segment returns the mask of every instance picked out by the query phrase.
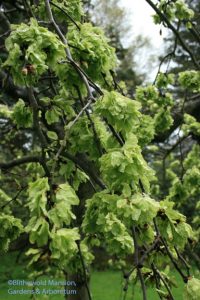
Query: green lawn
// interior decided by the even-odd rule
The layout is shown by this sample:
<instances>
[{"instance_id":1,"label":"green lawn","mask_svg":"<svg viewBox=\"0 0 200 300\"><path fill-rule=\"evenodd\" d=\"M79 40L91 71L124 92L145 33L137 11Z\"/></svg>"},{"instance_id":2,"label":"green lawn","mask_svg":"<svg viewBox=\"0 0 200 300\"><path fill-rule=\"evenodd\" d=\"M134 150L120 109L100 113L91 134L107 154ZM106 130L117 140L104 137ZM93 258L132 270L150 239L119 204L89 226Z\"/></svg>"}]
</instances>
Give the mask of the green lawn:
<instances>
[{"instance_id":1,"label":"green lawn","mask_svg":"<svg viewBox=\"0 0 200 300\"><path fill-rule=\"evenodd\" d=\"M106 271L93 271L91 278L91 288L92 292L93 300L121 300L121 282L122 280L121 275L118 271L108 270ZM15 263L16 256L15 254L9 255L11 254L1 257L0 268L0 300L28 300L30 296L28 295L8 295L8 289L9 287L7 283L7 279L27 279L27 274L25 268ZM174 271L173 275L176 279L178 287L173 289L173 295L176 300L181 300L182 298L184 284L183 284L179 275ZM140 286L138 284L134 289L130 287L127 294L126 300L138 300L142 299L141 290ZM153 289L148 289L148 300L160 300L156 293ZM54 300L59 300L63 299L63 296L55 295L48 298ZM38 296L37 299L48 299L44 296ZM132 296L134 291L134 297Z\"/></svg>"}]
</instances>

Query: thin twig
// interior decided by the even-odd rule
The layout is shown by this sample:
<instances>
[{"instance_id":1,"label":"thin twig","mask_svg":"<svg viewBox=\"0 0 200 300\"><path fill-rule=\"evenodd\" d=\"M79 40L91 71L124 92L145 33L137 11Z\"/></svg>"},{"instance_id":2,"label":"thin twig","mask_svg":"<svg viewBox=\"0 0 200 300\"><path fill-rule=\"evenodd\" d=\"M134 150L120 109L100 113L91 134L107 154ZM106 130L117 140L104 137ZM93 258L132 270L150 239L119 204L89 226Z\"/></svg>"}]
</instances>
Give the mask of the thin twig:
<instances>
[{"instance_id":1,"label":"thin twig","mask_svg":"<svg viewBox=\"0 0 200 300\"><path fill-rule=\"evenodd\" d=\"M88 98L92 99L93 97L91 89L89 83L87 79L83 73L84 72L80 71L80 68L77 68L77 64L74 61L71 54L69 47L68 42L64 35L57 24L54 19L50 5L50 1L49 0L45 0L47 13L51 24L52 24L54 28L61 40L64 44L65 46L65 50L67 57L71 63L72 64L75 66L78 73L82 79L86 87L88 94Z\"/></svg>"},{"instance_id":2,"label":"thin twig","mask_svg":"<svg viewBox=\"0 0 200 300\"><path fill-rule=\"evenodd\" d=\"M182 262L186 268L188 277L190 277L190 266L189 265L182 255L181 255L176 246L174 247L178 257Z\"/></svg>"},{"instance_id":3,"label":"thin twig","mask_svg":"<svg viewBox=\"0 0 200 300\"><path fill-rule=\"evenodd\" d=\"M163 237L161 236L159 232L158 226L157 226L155 218L153 220L156 231L158 235L160 235L160 241L161 239L161 241L164 246L168 256L170 259L172 263L178 272L181 276L184 282L186 283L188 281L188 277L186 276L185 275L179 267L173 256L170 251L168 247L167 243Z\"/></svg>"},{"instance_id":4,"label":"thin twig","mask_svg":"<svg viewBox=\"0 0 200 300\"><path fill-rule=\"evenodd\" d=\"M21 188L16 194L13 198L0 207L0 210L5 208L7 206L12 202L16 200L17 200L18 197L21 193L28 185L22 187Z\"/></svg>"},{"instance_id":5,"label":"thin twig","mask_svg":"<svg viewBox=\"0 0 200 300\"><path fill-rule=\"evenodd\" d=\"M156 267L154 263L152 263L152 266L153 270L158 276L163 283L170 297L170 299L168 300L174 300L174 298L171 292L170 288L165 279Z\"/></svg>"}]
</instances>

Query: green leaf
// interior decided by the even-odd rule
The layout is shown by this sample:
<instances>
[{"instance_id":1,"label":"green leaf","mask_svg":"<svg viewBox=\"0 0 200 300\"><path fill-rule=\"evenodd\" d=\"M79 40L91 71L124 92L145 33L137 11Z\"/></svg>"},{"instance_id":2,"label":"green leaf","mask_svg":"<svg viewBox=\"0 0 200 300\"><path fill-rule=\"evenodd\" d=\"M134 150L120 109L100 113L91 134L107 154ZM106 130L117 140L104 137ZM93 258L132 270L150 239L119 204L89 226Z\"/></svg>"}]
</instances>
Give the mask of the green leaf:
<instances>
[{"instance_id":1,"label":"green leaf","mask_svg":"<svg viewBox=\"0 0 200 300\"><path fill-rule=\"evenodd\" d=\"M51 106L51 110L50 108L45 114L45 117L48 124L50 125L54 123L59 122L60 117L62 114L59 108L58 108L54 106L52 108Z\"/></svg>"},{"instance_id":2,"label":"green leaf","mask_svg":"<svg viewBox=\"0 0 200 300\"><path fill-rule=\"evenodd\" d=\"M191 278L193 279L189 279L186 286L184 290L184 300L200 300L200 280L195 278Z\"/></svg>"},{"instance_id":3,"label":"green leaf","mask_svg":"<svg viewBox=\"0 0 200 300\"><path fill-rule=\"evenodd\" d=\"M29 200L28 205L32 215L38 216L38 217L42 215L47 215L46 205L47 203L47 191L49 191L48 178L38 178L36 181L29 184L29 191L28 189L29 196Z\"/></svg>"},{"instance_id":4,"label":"green leaf","mask_svg":"<svg viewBox=\"0 0 200 300\"><path fill-rule=\"evenodd\" d=\"M47 244L49 236L49 225L47 221L43 218L41 217L37 219L34 218L34 223L32 219L30 225L29 223L26 229L29 233L29 239L31 244L37 243L37 246L40 247L44 246Z\"/></svg>"},{"instance_id":5,"label":"green leaf","mask_svg":"<svg viewBox=\"0 0 200 300\"><path fill-rule=\"evenodd\" d=\"M51 237L50 248L52 254L51 257L54 260L58 261L58 265L64 266L75 256L78 251L78 247L77 246L76 241L80 239L79 233L77 228L70 229L64 228L51 233Z\"/></svg>"},{"instance_id":6,"label":"green leaf","mask_svg":"<svg viewBox=\"0 0 200 300\"><path fill-rule=\"evenodd\" d=\"M25 106L25 104L23 100L21 99L19 99L17 103L14 105L13 110L11 117L13 121L18 127L18 128L21 127L29 128L32 127L33 122L32 117L32 113L30 108Z\"/></svg>"},{"instance_id":7,"label":"green leaf","mask_svg":"<svg viewBox=\"0 0 200 300\"><path fill-rule=\"evenodd\" d=\"M65 46L58 38L54 33L43 27L39 26L36 20L32 18L29 25L22 23L18 25L12 26L12 31L10 35L6 40L5 45L8 52L8 57L3 66L3 67L11 69L10 70L15 83L19 85L28 86L35 84L43 73L49 68L55 71L59 60L65 58Z\"/></svg>"},{"instance_id":8,"label":"green leaf","mask_svg":"<svg viewBox=\"0 0 200 300\"><path fill-rule=\"evenodd\" d=\"M79 199L76 194L73 188L67 183L58 186L56 190L55 199L55 204L53 208L48 212L48 216L50 220L57 228L61 228L64 224L69 225L71 221L71 220L76 218L72 211L72 206L74 205L78 205L79 203Z\"/></svg>"},{"instance_id":9,"label":"green leaf","mask_svg":"<svg viewBox=\"0 0 200 300\"><path fill-rule=\"evenodd\" d=\"M95 108L95 112L99 114L101 116L107 119L108 123L114 127L117 131L121 131L123 133L127 133L132 131L135 125L136 126L139 122L140 111L139 113L140 106L139 102L135 101L123 96L120 94L114 91L110 92L105 91L103 98L98 100L96 103Z\"/></svg>"},{"instance_id":10,"label":"green leaf","mask_svg":"<svg viewBox=\"0 0 200 300\"><path fill-rule=\"evenodd\" d=\"M15 240L23 231L23 227L20 219L16 218L12 216L1 213L0 216L0 241L1 239L0 248L0 252L3 251L8 251L8 250L10 243L11 242Z\"/></svg>"},{"instance_id":11,"label":"green leaf","mask_svg":"<svg viewBox=\"0 0 200 300\"><path fill-rule=\"evenodd\" d=\"M48 137L53 140L58 140L58 137L56 133L52 131L48 131L47 134Z\"/></svg>"}]
</instances>

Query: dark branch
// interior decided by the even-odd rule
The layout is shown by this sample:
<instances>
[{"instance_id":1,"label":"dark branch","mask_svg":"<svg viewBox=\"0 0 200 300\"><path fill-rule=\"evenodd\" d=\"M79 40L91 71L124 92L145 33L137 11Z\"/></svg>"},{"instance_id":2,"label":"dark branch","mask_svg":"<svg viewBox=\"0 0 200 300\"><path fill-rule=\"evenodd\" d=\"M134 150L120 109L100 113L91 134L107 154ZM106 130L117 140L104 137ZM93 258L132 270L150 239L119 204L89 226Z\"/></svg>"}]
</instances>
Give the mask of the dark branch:
<instances>
[{"instance_id":1,"label":"dark branch","mask_svg":"<svg viewBox=\"0 0 200 300\"><path fill-rule=\"evenodd\" d=\"M5 163L0 163L0 169L5 170L18 166L24 164L33 162L37 163L41 163L41 158L38 156L27 156L22 158L16 159L15 160Z\"/></svg>"}]
</instances>

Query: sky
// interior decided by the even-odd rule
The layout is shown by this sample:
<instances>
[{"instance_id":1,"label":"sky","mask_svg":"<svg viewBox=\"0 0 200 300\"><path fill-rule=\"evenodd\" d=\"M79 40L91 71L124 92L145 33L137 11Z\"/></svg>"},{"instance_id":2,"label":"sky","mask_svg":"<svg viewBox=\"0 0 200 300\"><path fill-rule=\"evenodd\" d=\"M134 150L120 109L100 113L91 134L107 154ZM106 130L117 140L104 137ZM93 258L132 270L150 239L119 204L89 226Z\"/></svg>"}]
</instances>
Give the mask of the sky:
<instances>
[{"instance_id":1,"label":"sky","mask_svg":"<svg viewBox=\"0 0 200 300\"><path fill-rule=\"evenodd\" d=\"M153 64L151 73L149 76L150 79L153 79L157 72L156 67L160 63L157 61L151 61L154 54L156 56L164 52L164 37L166 37L167 33L166 29L161 27L160 25L155 25L153 21L152 15L155 14L153 10L145 0L121 0L121 6L126 8L127 12L129 16L129 20L128 21L131 26L131 39L132 39L139 34L141 34L149 39L151 43L151 47L147 49L147 48L143 50L143 53L140 53L142 59L140 59L143 63L143 69L148 63ZM160 35L160 31L162 28L162 35Z\"/></svg>"}]
</instances>

